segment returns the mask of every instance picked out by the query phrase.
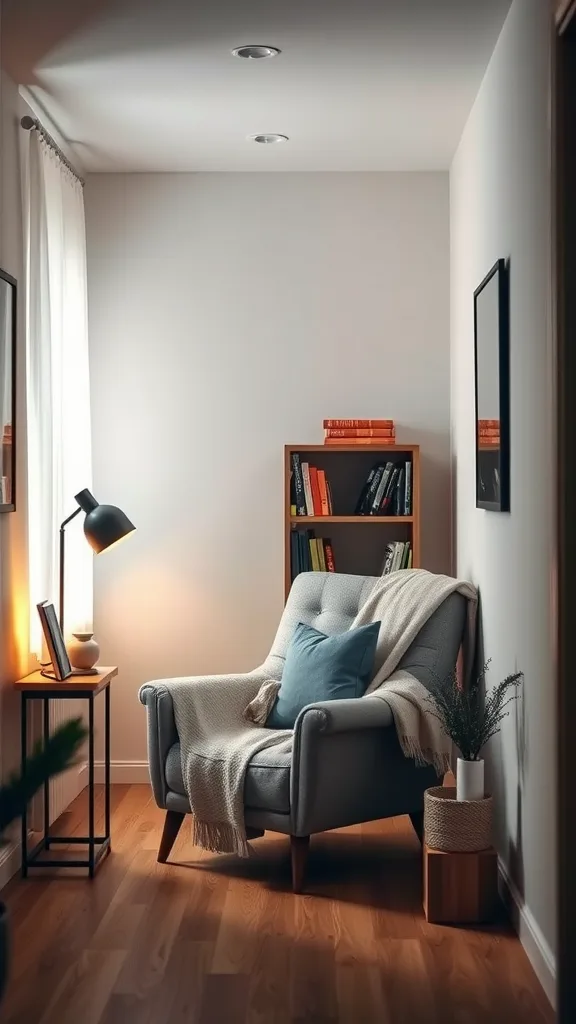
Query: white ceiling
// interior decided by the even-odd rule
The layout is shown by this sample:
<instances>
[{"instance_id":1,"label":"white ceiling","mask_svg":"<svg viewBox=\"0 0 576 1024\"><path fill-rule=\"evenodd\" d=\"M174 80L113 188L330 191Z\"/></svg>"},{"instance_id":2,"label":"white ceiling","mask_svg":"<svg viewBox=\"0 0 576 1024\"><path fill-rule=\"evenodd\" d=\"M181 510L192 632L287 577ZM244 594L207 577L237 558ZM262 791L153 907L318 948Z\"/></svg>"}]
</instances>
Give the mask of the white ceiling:
<instances>
[{"instance_id":1,"label":"white ceiling","mask_svg":"<svg viewBox=\"0 0 576 1024\"><path fill-rule=\"evenodd\" d=\"M204 0L109 0L92 6L90 18L52 46L35 65L32 92L75 148L85 169L96 171L324 171L425 170L448 168L511 0ZM248 42L279 46L282 55L271 60L249 61L231 57L231 48ZM287 144L262 146L246 140L248 135L268 131L290 136ZM49 17L51 0L46 0L38 17Z\"/></svg>"}]
</instances>

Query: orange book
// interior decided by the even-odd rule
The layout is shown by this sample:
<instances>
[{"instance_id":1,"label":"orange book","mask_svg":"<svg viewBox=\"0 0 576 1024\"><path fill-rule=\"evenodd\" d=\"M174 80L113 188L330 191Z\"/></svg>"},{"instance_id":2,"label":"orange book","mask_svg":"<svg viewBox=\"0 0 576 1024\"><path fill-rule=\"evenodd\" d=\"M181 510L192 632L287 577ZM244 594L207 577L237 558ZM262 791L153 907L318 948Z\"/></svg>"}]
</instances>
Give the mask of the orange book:
<instances>
[{"instance_id":1,"label":"orange book","mask_svg":"<svg viewBox=\"0 0 576 1024\"><path fill-rule=\"evenodd\" d=\"M353 437L390 437L395 435L394 427L386 428L330 428L325 430L325 437L340 437L344 438Z\"/></svg>"},{"instance_id":2,"label":"orange book","mask_svg":"<svg viewBox=\"0 0 576 1024\"><path fill-rule=\"evenodd\" d=\"M336 428L340 429L347 428L394 428L394 421L390 419L325 419L322 426L326 429Z\"/></svg>"},{"instance_id":3,"label":"orange book","mask_svg":"<svg viewBox=\"0 0 576 1024\"><path fill-rule=\"evenodd\" d=\"M500 429L500 420L494 419L478 419L478 426L480 429L487 428L495 428Z\"/></svg>"},{"instance_id":4,"label":"orange book","mask_svg":"<svg viewBox=\"0 0 576 1024\"><path fill-rule=\"evenodd\" d=\"M321 515L329 515L329 505L325 471L321 469L318 469L317 473L321 504Z\"/></svg>"},{"instance_id":5,"label":"orange book","mask_svg":"<svg viewBox=\"0 0 576 1024\"><path fill-rule=\"evenodd\" d=\"M315 516L319 516L322 514L321 507L321 498L318 480L318 471L316 467L310 466L309 468L310 482L312 494L312 498L314 513Z\"/></svg>"},{"instance_id":6,"label":"orange book","mask_svg":"<svg viewBox=\"0 0 576 1024\"><path fill-rule=\"evenodd\" d=\"M338 446L342 447L351 446L362 446L380 448L384 448L388 446L394 446L396 443L395 437L347 438L341 438L325 437L324 444L328 446Z\"/></svg>"}]
</instances>

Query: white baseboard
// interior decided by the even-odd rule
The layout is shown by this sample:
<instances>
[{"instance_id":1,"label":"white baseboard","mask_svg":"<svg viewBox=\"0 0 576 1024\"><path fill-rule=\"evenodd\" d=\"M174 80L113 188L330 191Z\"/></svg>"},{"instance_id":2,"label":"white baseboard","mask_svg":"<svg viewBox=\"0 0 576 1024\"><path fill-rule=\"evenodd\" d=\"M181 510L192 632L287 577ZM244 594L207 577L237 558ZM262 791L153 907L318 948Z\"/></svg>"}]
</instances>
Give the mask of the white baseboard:
<instances>
[{"instance_id":1,"label":"white baseboard","mask_svg":"<svg viewBox=\"0 0 576 1024\"><path fill-rule=\"evenodd\" d=\"M150 784L148 761L111 761L111 782L122 784ZM95 766L95 781L101 785L104 781L104 765L103 761L96 761ZM88 784L88 771L86 763L80 770L79 776L80 780L80 788L84 789Z\"/></svg>"},{"instance_id":2,"label":"white baseboard","mask_svg":"<svg viewBox=\"0 0 576 1024\"><path fill-rule=\"evenodd\" d=\"M12 842L0 849L0 890L6 885L12 877L21 868L21 846L20 842Z\"/></svg>"},{"instance_id":3,"label":"white baseboard","mask_svg":"<svg viewBox=\"0 0 576 1024\"><path fill-rule=\"evenodd\" d=\"M556 966L555 957L531 912L526 906L520 893L510 877L504 864L499 857L498 862L500 895L506 907L517 934L538 979L552 1007L556 1008Z\"/></svg>"}]
</instances>

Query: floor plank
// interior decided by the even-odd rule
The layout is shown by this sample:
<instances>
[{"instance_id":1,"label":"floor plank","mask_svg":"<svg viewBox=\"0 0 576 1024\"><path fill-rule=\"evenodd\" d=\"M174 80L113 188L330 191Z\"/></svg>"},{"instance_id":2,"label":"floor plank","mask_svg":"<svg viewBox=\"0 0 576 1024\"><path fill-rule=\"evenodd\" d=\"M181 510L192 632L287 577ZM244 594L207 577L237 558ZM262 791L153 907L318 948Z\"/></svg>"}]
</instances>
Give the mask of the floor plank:
<instances>
[{"instance_id":1,"label":"floor plank","mask_svg":"<svg viewBox=\"0 0 576 1024\"><path fill-rule=\"evenodd\" d=\"M368 824L312 838L306 895L291 894L288 839L271 833L253 843L253 854L246 862L230 856L218 857L192 847L190 825L184 824L167 865L155 861L164 819L146 786L114 786L112 808L113 849L92 883L80 875L61 872L11 882L3 894L11 915L13 952L10 984L0 1016L2 1024L232 1024L445 1024L507 1024L521 1017L523 1024L551 1024L553 1015L516 937L504 918L486 929L458 929L428 925L421 911L421 849L407 818ZM85 796L74 802L55 828L78 834L84 829Z\"/></svg>"}]
</instances>

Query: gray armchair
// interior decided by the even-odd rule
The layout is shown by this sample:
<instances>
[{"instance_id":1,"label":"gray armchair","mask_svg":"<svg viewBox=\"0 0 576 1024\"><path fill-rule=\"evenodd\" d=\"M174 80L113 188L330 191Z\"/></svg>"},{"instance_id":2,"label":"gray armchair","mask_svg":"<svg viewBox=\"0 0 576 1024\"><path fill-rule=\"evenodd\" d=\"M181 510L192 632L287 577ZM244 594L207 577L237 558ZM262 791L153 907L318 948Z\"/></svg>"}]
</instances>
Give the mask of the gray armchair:
<instances>
[{"instance_id":1,"label":"gray armchair","mask_svg":"<svg viewBox=\"0 0 576 1024\"><path fill-rule=\"evenodd\" d=\"M313 833L407 813L421 839L424 790L438 782L433 767L419 767L401 752L390 709L383 700L367 698L311 704L301 712L295 725L291 752L281 755L273 747L253 756L245 779L245 821L249 838L255 838L270 830L291 835L293 891L301 892L310 837ZM314 572L299 575L293 583L272 649L263 666L278 678L291 635L297 622L305 622L330 635L348 629L378 578ZM147 708L149 761L152 786L157 804L167 811L158 860L165 863L189 808L182 777L179 739L169 690L160 682L144 685L139 696ZM426 687L433 674L443 676L454 668L463 634L466 610L464 597L456 593L447 598L426 623L400 662L399 668L407 669ZM213 676L215 685L223 677Z\"/></svg>"}]
</instances>

